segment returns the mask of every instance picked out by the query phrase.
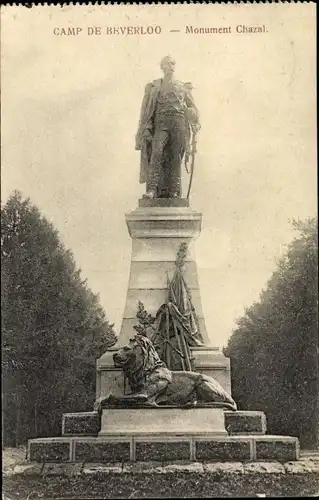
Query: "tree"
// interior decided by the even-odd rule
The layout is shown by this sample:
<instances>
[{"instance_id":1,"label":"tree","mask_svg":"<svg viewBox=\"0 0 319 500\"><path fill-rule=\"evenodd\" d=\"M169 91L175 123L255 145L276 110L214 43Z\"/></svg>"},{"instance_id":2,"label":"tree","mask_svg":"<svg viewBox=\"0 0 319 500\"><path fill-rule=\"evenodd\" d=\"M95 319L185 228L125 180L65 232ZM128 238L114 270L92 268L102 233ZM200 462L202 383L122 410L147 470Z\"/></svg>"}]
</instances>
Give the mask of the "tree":
<instances>
[{"instance_id":1,"label":"tree","mask_svg":"<svg viewBox=\"0 0 319 500\"><path fill-rule=\"evenodd\" d=\"M81 279L81 270L77 269L71 252L64 247L52 225L28 199L24 200L19 192L13 192L1 212L1 249L2 269L1 273L2 337L2 365L4 376L4 443L20 444L30 437L59 434L62 412L91 409L94 401L95 361L116 340L112 325L108 321L99 303L99 298L90 291L85 280Z\"/></svg>"},{"instance_id":2,"label":"tree","mask_svg":"<svg viewBox=\"0 0 319 500\"><path fill-rule=\"evenodd\" d=\"M228 343L225 354L231 358L232 372L233 395L241 408L264 410L267 415L269 431L278 434L286 434L299 436L302 446L306 447L319 445L318 425L319 403L318 344L318 327L317 262L318 248L316 219L312 218L302 222L293 220L293 228L300 233L288 247L286 253L268 282L265 290L261 292L260 300L245 311L245 315L237 321L237 326Z\"/></svg>"}]
</instances>

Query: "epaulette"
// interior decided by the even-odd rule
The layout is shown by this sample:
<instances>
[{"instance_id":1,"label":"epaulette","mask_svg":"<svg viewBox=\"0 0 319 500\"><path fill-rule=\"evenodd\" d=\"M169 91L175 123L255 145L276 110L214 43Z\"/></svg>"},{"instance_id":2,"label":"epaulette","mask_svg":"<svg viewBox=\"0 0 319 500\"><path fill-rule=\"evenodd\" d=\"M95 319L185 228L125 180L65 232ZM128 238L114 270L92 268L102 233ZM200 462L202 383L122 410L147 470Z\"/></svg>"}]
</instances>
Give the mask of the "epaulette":
<instances>
[{"instance_id":1,"label":"epaulette","mask_svg":"<svg viewBox=\"0 0 319 500\"><path fill-rule=\"evenodd\" d=\"M184 87L185 87L189 90L191 91L193 88L193 84L190 82L186 82L184 83Z\"/></svg>"}]
</instances>

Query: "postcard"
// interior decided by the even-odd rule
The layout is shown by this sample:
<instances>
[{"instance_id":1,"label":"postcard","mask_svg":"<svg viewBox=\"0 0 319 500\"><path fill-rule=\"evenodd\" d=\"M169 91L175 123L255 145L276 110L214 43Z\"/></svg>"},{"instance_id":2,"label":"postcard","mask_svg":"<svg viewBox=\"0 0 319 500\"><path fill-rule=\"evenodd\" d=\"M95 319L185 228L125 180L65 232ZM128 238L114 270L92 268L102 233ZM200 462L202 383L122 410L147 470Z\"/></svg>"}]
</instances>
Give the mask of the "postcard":
<instances>
[{"instance_id":1,"label":"postcard","mask_svg":"<svg viewBox=\"0 0 319 500\"><path fill-rule=\"evenodd\" d=\"M275 472L284 471L288 486L252 486L255 495L275 495L290 489L286 462L298 462L300 448L311 448L316 439L302 430L303 416L296 418L297 396L292 396L291 427L274 414L277 410L259 394L253 399L254 384L244 395L241 360L246 360L248 345L238 340L251 323L258 326L273 303L268 299L275 288L273 276L293 257L290 249L298 228L308 243L316 215L316 51L315 2L224 3L214 4L116 4L5 6L1 9L2 73L2 186L4 291L3 298L6 360L4 425L6 447L27 446L28 459L20 467L53 462L79 464L94 475L107 461L110 474L123 473L123 482L99 492L107 498L141 494L144 490L139 478L130 491L128 462L157 462L146 474L146 495L188 496L183 474L217 474L215 463L233 463L227 471L247 472L245 462L271 461ZM166 462L182 483L160 482ZM262 355L252 354L249 363L263 366L267 350L259 339ZM210 491L231 497L231 483L228 492L208 479ZM209 491L195 482L196 496L206 496ZM282 357L269 366L279 367L287 351L279 349ZM287 305L294 303L288 292L281 291ZM302 367L305 362L293 357L289 364ZM247 416L250 439L242 425ZM304 305L302 289L300 284L298 299ZM316 427L314 415L308 429ZM181 472L181 460L189 464Z\"/></svg>"}]
</instances>

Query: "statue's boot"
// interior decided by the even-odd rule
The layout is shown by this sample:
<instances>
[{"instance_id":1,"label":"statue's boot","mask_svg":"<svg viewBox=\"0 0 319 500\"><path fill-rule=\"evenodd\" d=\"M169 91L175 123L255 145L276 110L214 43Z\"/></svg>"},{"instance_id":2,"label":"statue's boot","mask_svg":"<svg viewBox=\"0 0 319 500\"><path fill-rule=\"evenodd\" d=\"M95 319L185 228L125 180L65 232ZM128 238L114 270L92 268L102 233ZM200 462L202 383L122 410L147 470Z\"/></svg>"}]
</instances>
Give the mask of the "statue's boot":
<instances>
[{"instance_id":1,"label":"statue's boot","mask_svg":"<svg viewBox=\"0 0 319 500\"><path fill-rule=\"evenodd\" d=\"M178 176L177 175L173 175L172 177L171 184L169 192L169 197L172 198L179 198L181 195L180 180Z\"/></svg>"},{"instance_id":2,"label":"statue's boot","mask_svg":"<svg viewBox=\"0 0 319 500\"><path fill-rule=\"evenodd\" d=\"M152 190L148 191L143 195L143 199L144 198L152 199L156 197L156 193Z\"/></svg>"}]
</instances>

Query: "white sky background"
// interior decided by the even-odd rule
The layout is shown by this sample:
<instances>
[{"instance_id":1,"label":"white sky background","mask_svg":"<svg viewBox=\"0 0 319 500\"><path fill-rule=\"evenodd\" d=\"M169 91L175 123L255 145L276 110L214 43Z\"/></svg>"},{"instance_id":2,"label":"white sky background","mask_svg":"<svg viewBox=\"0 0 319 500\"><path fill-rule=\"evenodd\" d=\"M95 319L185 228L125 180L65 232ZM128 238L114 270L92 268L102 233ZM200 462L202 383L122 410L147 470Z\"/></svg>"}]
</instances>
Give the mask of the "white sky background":
<instances>
[{"instance_id":1,"label":"white sky background","mask_svg":"<svg viewBox=\"0 0 319 500\"><path fill-rule=\"evenodd\" d=\"M35 203L59 231L64 244L71 249L92 290L99 293L108 318L119 330L125 299L129 269L131 245L123 214L134 209L145 188L138 184L139 153L134 150L134 140L145 83L161 76L159 61L169 53L176 59L176 78L194 83L193 96L202 116L191 201L192 208L203 212L203 231L197 242L198 269L207 328L213 344L225 345L234 325L234 320L256 299L276 266L276 261L294 236L289 220L294 217L305 218L316 213L315 4L287 4L147 6L70 7L6 7L2 9L2 199L3 203L13 189L19 189ZM160 36L88 36L83 33L77 37L53 36L53 27L117 26L115 25L159 25L163 29ZM185 35L185 25L201 27L232 26L232 34L206 35ZM267 25L268 34L240 35L235 33L236 24ZM169 33L169 29L181 29L181 33Z\"/></svg>"}]
</instances>

